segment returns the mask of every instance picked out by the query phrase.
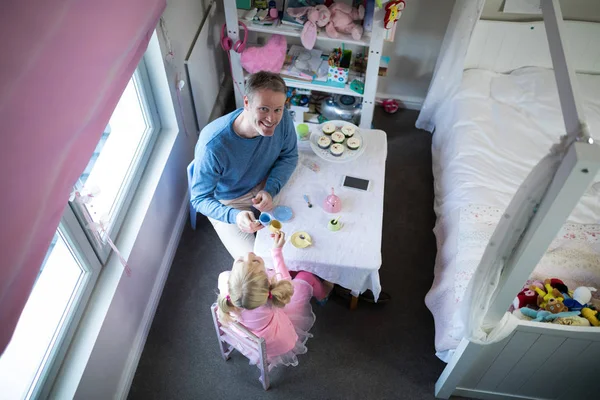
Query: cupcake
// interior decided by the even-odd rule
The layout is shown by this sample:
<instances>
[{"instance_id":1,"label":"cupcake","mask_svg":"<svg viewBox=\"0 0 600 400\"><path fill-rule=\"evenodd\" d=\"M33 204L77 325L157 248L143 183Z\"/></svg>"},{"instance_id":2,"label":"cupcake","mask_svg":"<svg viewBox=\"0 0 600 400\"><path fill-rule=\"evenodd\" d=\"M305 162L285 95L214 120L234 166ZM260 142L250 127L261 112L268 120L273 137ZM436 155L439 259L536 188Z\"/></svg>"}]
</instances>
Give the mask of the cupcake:
<instances>
[{"instance_id":1,"label":"cupcake","mask_svg":"<svg viewBox=\"0 0 600 400\"><path fill-rule=\"evenodd\" d=\"M344 134L343 134L340 132L334 132L331 136L331 138L334 143L338 143L340 144L344 142L345 138Z\"/></svg>"},{"instance_id":2,"label":"cupcake","mask_svg":"<svg viewBox=\"0 0 600 400\"><path fill-rule=\"evenodd\" d=\"M336 128L335 124L331 123L326 123L322 126L322 130L324 134L330 135L334 132Z\"/></svg>"},{"instance_id":3,"label":"cupcake","mask_svg":"<svg viewBox=\"0 0 600 400\"><path fill-rule=\"evenodd\" d=\"M353 126L347 125L345 126L343 126L341 130L344 135L349 138L353 136L355 132L355 128Z\"/></svg>"},{"instance_id":4,"label":"cupcake","mask_svg":"<svg viewBox=\"0 0 600 400\"><path fill-rule=\"evenodd\" d=\"M317 142L317 143L320 148L325 149L329 148L329 147L331 144L331 140L329 137L325 136L320 136Z\"/></svg>"},{"instance_id":5,"label":"cupcake","mask_svg":"<svg viewBox=\"0 0 600 400\"><path fill-rule=\"evenodd\" d=\"M355 137L352 137L348 139L346 143L347 147L352 150L357 150L361 145L361 141L359 138Z\"/></svg>"},{"instance_id":6,"label":"cupcake","mask_svg":"<svg viewBox=\"0 0 600 400\"><path fill-rule=\"evenodd\" d=\"M339 157L343 154L344 150L344 146L341 144L336 144L338 143L331 145L330 150L331 154L334 156Z\"/></svg>"}]
</instances>

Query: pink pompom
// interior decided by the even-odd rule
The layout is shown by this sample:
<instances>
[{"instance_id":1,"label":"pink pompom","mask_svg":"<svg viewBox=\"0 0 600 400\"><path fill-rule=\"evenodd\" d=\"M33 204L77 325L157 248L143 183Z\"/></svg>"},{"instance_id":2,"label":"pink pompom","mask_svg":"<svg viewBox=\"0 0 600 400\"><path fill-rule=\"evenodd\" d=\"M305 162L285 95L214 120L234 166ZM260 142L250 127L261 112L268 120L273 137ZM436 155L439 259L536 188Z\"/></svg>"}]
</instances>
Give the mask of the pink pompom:
<instances>
[{"instance_id":1,"label":"pink pompom","mask_svg":"<svg viewBox=\"0 0 600 400\"><path fill-rule=\"evenodd\" d=\"M254 73L260 71L267 71L275 73L279 73L280 72L285 60L287 45L285 37L280 35L272 35L264 47L256 47L246 48L241 55L241 63L243 68L250 73Z\"/></svg>"}]
</instances>

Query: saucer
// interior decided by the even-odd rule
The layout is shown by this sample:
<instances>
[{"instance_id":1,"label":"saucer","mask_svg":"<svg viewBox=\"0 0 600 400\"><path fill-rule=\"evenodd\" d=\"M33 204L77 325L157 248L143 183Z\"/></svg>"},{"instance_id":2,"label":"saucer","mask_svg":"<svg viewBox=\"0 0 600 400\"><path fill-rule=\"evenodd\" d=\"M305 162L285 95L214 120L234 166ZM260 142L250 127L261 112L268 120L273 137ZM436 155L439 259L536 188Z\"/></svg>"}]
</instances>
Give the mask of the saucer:
<instances>
[{"instance_id":1,"label":"saucer","mask_svg":"<svg viewBox=\"0 0 600 400\"><path fill-rule=\"evenodd\" d=\"M300 232L296 232L291 236L290 241L294 247L302 249L308 247L312 244L312 239L308 233L302 231ZM303 235L305 239L303 239L299 236Z\"/></svg>"},{"instance_id":2,"label":"saucer","mask_svg":"<svg viewBox=\"0 0 600 400\"><path fill-rule=\"evenodd\" d=\"M290 220L293 216L293 212L291 208L286 206L278 206L273 209L272 213L275 218L276 219L282 222L286 222Z\"/></svg>"}]
</instances>

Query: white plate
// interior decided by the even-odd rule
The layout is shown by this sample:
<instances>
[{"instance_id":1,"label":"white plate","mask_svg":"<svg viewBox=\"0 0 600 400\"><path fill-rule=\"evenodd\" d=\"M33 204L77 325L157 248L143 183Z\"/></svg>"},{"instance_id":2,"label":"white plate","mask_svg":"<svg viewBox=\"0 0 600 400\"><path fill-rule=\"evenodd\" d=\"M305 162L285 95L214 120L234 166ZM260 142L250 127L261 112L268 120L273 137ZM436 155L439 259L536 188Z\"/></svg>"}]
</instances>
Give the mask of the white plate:
<instances>
[{"instance_id":1,"label":"white plate","mask_svg":"<svg viewBox=\"0 0 600 400\"><path fill-rule=\"evenodd\" d=\"M310 144L312 149L318 156L327 161L341 163L349 162L359 157L364 151L366 147L366 143L364 138L360 133L359 128L355 125L346 121L336 120L332 120L319 125L312 130L310 137ZM325 135L322 130L322 128L325 123L334 123L336 126L336 130L341 130L342 127L348 125L354 127L355 131L353 137L358 137L361 141L361 147L356 150L352 150L347 147L345 138L343 143L344 149L344 153L339 157L332 155L328 149L323 149L318 146L318 137L325 136L331 137L331 135Z\"/></svg>"}]
</instances>

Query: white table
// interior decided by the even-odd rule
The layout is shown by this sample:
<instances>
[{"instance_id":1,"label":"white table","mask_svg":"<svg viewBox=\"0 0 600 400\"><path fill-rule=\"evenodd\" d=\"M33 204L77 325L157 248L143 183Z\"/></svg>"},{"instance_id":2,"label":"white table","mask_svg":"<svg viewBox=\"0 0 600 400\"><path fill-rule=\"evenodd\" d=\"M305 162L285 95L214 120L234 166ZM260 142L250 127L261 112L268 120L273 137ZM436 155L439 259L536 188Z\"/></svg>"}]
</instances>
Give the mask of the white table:
<instances>
[{"instance_id":1,"label":"white table","mask_svg":"<svg viewBox=\"0 0 600 400\"><path fill-rule=\"evenodd\" d=\"M283 228L288 240L283 249L284 258L289 269L293 271L305 270L313 273L322 278L351 290L354 297L370 288L376 300L381 292L381 286L378 272L382 262L381 249L385 171L385 162L387 154L387 139L384 131L360 129L366 145L364 153L355 160L345 163L334 163L323 160L314 153L307 141L299 142L299 163L294 173L275 200L275 204L290 206L295 214L290 221L283 223ZM267 228L258 232L254 248L255 253L263 258L268 267L272 266L271 251L273 241ZM371 180L370 190L366 192L340 187L343 175L348 175ZM337 214L327 214L322 207L325 197L330 194L332 186L342 202L342 211ZM311 234L313 245L304 249L298 249L289 242L291 235L298 231L305 231ZM340 216L340 221L343 225L339 231L333 232L327 229L328 220ZM320 167L320 172L313 172L302 163L306 160L315 161ZM307 194L313 206L309 209L302 195Z\"/></svg>"}]
</instances>

